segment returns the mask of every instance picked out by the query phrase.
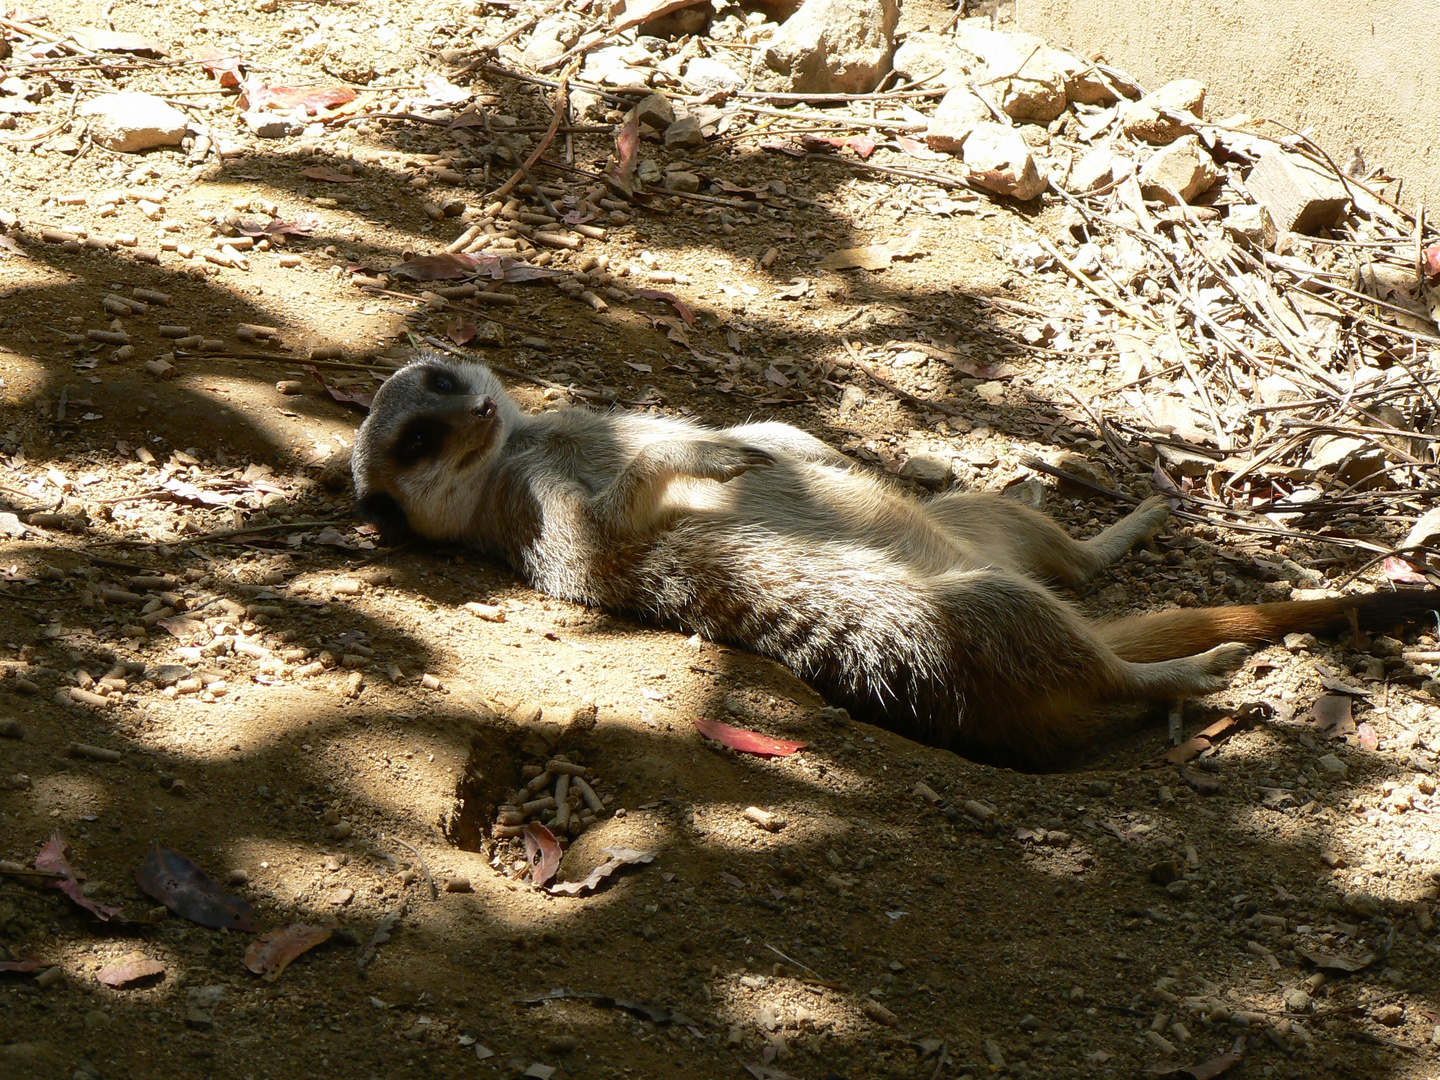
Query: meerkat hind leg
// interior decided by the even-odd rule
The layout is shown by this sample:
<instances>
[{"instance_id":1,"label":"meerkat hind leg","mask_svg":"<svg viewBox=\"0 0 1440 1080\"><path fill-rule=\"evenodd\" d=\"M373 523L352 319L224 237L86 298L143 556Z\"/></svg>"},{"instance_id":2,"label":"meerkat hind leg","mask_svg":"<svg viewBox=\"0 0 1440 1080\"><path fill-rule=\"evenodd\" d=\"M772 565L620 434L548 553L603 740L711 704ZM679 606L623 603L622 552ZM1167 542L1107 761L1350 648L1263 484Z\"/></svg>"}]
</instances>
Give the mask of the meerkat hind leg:
<instances>
[{"instance_id":1,"label":"meerkat hind leg","mask_svg":"<svg viewBox=\"0 0 1440 1080\"><path fill-rule=\"evenodd\" d=\"M932 521L947 535L987 556L993 564L1007 567L1078 590L1136 546L1154 537L1170 513L1168 501L1162 496L1151 497L1120 521L1088 540L1076 540L1050 517L1015 500L992 492L959 492L937 496L923 504Z\"/></svg>"}]
</instances>

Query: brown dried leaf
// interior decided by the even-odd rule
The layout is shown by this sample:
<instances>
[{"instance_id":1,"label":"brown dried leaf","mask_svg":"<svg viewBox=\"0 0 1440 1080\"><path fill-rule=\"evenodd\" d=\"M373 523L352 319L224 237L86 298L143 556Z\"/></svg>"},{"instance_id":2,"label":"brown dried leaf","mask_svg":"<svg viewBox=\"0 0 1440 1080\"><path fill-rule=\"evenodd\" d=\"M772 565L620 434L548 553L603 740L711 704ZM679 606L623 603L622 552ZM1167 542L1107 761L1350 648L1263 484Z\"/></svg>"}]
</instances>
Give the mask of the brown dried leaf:
<instances>
[{"instance_id":1,"label":"brown dried leaf","mask_svg":"<svg viewBox=\"0 0 1440 1080\"><path fill-rule=\"evenodd\" d=\"M182 854L157 842L137 869L135 875L137 883L144 892L162 903L175 914L203 926L253 932L253 908L243 900L226 893L201 869Z\"/></svg>"},{"instance_id":2,"label":"brown dried leaf","mask_svg":"<svg viewBox=\"0 0 1440 1080\"><path fill-rule=\"evenodd\" d=\"M300 955L331 937L332 928L297 923L280 930L266 933L251 943L244 956L244 965L251 971L262 976L268 982L275 981L289 964Z\"/></svg>"},{"instance_id":3,"label":"brown dried leaf","mask_svg":"<svg viewBox=\"0 0 1440 1080\"><path fill-rule=\"evenodd\" d=\"M888 267L894 259L912 257L917 254L922 230L918 227L906 235L882 243L838 250L819 261L819 268L833 270L855 268L870 270L880 270Z\"/></svg>"},{"instance_id":4,"label":"brown dried leaf","mask_svg":"<svg viewBox=\"0 0 1440 1080\"><path fill-rule=\"evenodd\" d=\"M202 68L224 88L237 88L241 83L244 73L239 57L232 52L224 51L208 45L196 49L195 58L200 61Z\"/></svg>"},{"instance_id":5,"label":"brown dried leaf","mask_svg":"<svg viewBox=\"0 0 1440 1080\"><path fill-rule=\"evenodd\" d=\"M575 882L563 882L551 886L547 889L551 894L566 895L577 895L594 891L606 879L623 867L651 863L654 859L657 852L620 848L606 848L601 850L611 857L605 862L596 867L582 880Z\"/></svg>"},{"instance_id":6,"label":"brown dried leaf","mask_svg":"<svg viewBox=\"0 0 1440 1080\"><path fill-rule=\"evenodd\" d=\"M120 988L157 981L165 975L166 967L162 962L139 953L131 953L120 960L104 967L96 973L97 980L104 985L113 988Z\"/></svg>"},{"instance_id":7,"label":"brown dried leaf","mask_svg":"<svg viewBox=\"0 0 1440 1080\"><path fill-rule=\"evenodd\" d=\"M1365 952L1353 957L1310 950L1296 949L1296 953L1323 970L1351 973L1362 970L1374 963L1378 956L1372 952Z\"/></svg>"},{"instance_id":8,"label":"brown dried leaf","mask_svg":"<svg viewBox=\"0 0 1440 1080\"><path fill-rule=\"evenodd\" d=\"M543 825L531 822L523 827L522 836L525 846L533 883L539 886L544 886L553 878L560 864L562 853L553 833Z\"/></svg>"},{"instance_id":9,"label":"brown dried leaf","mask_svg":"<svg viewBox=\"0 0 1440 1080\"><path fill-rule=\"evenodd\" d=\"M774 739L756 732L738 728L719 722L697 718L692 721L701 735L737 751L762 756L786 756L806 747L809 743Z\"/></svg>"},{"instance_id":10,"label":"brown dried leaf","mask_svg":"<svg viewBox=\"0 0 1440 1080\"><path fill-rule=\"evenodd\" d=\"M118 52L159 56L168 55L161 42L140 34L114 31L105 28L81 27L72 29L68 33L72 40L82 48L96 52Z\"/></svg>"},{"instance_id":11,"label":"brown dried leaf","mask_svg":"<svg viewBox=\"0 0 1440 1080\"><path fill-rule=\"evenodd\" d=\"M348 87L295 87L267 85L257 79L251 79L244 82L237 106L241 112L274 108L281 109L301 109L308 114L314 114L323 109L335 108L355 100L356 92Z\"/></svg>"}]
</instances>

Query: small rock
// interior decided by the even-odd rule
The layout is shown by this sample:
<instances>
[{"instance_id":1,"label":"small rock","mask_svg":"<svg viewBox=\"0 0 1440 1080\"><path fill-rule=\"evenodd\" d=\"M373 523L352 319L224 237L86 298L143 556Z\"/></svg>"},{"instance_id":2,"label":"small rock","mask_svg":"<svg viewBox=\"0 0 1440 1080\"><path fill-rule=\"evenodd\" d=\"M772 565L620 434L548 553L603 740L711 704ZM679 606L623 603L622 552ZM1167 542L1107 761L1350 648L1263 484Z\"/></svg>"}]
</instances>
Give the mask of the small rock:
<instances>
[{"instance_id":1,"label":"small rock","mask_svg":"<svg viewBox=\"0 0 1440 1080\"><path fill-rule=\"evenodd\" d=\"M212 1007L225 999L228 995L227 987L216 984L190 989L187 994L188 1002L197 1007Z\"/></svg>"},{"instance_id":2,"label":"small rock","mask_svg":"<svg viewBox=\"0 0 1440 1080\"><path fill-rule=\"evenodd\" d=\"M932 78L932 85L942 86L963 83L970 76L983 68L984 62L972 52L958 46L950 35L929 31L915 31L906 35L904 41L897 47L892 60L892 69L901 80L910 81Z\"/></svg>"},{"instance_id":3,"label":"small rock","mask_svg":"<svg viewBox=\"0 0 1440 1080\"><path fill-rule=\"evenodd\" d=\"M948 457L926 451L917 451L910 455L900 470L899 475L917 482L928 487L937 487L948 482L951 474L951 464Z\"/></svg>"},{"instance_id":4,"label":"small rock","mask_svg":"<svg viewBox=\"0 0 1440 1080\"><path fill-rule=\"evenodd\" d=\"M261 111L251 111L242 114L241 119L251 132L261 138L281 138L302 133L305 125L302 121Z\"/></svg>"},{"instance_id":5,"label":"small rock","mask_svg":"<svg viewBox=\"0 0 1440 1080\"><path fill-rule=\"evenodd\" d=\"M1274 147L1262 155L1245 179L1245 188L1254 201L1265 206L1278 230L1313 235L1334 223L1350 202L1346 186L1330 173L1297 154Z\"/></svg>"},{"instance_id":6,"label":"small rock","mask_svg":"<svg viewBox=\"0 0 1440 1080\"><path fill-rule=\"evenodd\" d=\"M1189 135L1176 140L1155 153L1142 167L1139 178L1143 196L1168 204L1174 204L1176 195L1185 204L1193 202L1196 197L1209 189L1219 177L1219 171L1209 153L1197 136Z\"/></svg>"},{"instance_id":7,"label":"small rock","mask_svg":"<svg viewBox=\"0 0 1440 1080\"><path fill-rule=\"evenodd\" d=\"M1370 893L1357 891L1344 893L1340 904L1346 912L1359 918L1369 919L1378 916L1382 910L1381 904L1378 898Z\"/></svg>"},{"instance_id":8,"label":"small rock","mask_svg":"<svg viewBox=\"0 0 1440 1080\"><path fill-rule=\"evenodd\" d=\"M186 1009L184 1016L184 1022L187 1027L199 1031L209 1031L214 1029L215 1019L207 1012L199 1007L192 1007Z\"/></svg>"},{"instance_id":9,"label":"small rock","mask_svg":"<svg viewBox=\"0 0 1440 1080\"><path fill-rule=\"evenodd\" d=\"M1384 1026L1393 1027L1400 1024L1404 1015L1404 1009L1402 1005L1393 1002L1376 1007L1371 1014L1372 1018L1378 1023Z\"/></svg>"},{"instance_id":10,"label":"small rock","mask_svg":"<svg viewBox=\"0 0 1440 1080\"><path fill-rule=\"evenodd\" d=\"M678 146L682 147L691 146L702 146L705 142L705 137L699 120L693 116L688 116L675 122L665 129L663 139L666 147Z\"/></svg>"},{"instance_id":11,"label":"small rock","mask_svg":"<svg viewBox=\"0 0 1440 1080\"><path fill-rule=\"evenodd\" d=\"M1310 1012L1313 1006L1313 1000L1311 996L1304 988L1298 986L1287 989L1284 993L1283 998L1285 1010L1289 1012L1304 1013Z\"/></svg>"},{"instance_id":12,"label":"small rock","mask_svg":"<svg viewBox=\"0 0 1440 1080\"><path fill-rule=\"evenodd\" d=\"M1065 77L1065 95L1068 102L1091 105L1107 105L1115 103L1119 97L1119 89L1112 82L1096 65L1063 50L1051 50L1051 58L1063 72Z\"/></svg>"},{"instance_id":13,"label":"small rock","mask_svg":"<svg viewBox=\"0 0 1440 1080\"><path fill-rule=\"evenodd\" d=\"M1072 168L1066 183L1066 189L1075 194L1087 194L1105 186L1127 174L1132 166L1129 159L1119 159L1108 145L1095 147L1078 160Z\"/></svg>"},{"instance_id":14,"label":"small rock","mask_svg":"<svg viewBox=\"0 0 1440 1080\"><path fill-rule=\"evenodd\" d=\"M969 170L971 181L985 190L1023 200L1033 199L1047 189L1048 182L1039 172L1029 149L1020 133L1012 128L998 123L988 122L977 125L963 143L962 159Z\"/></svg>"},{"instance_id":15,"label":"small rock","mask_svg":"<svg viewBox=\"0 0 1440 1080\"><path fill-rule=\"evenodd\" d=\"M670 190L690 193L699 192L701 180L697 174L682 170L674 170L664 174L663 186Z\"/></svg>"},{"instance_id":16,"label":"small rock","mask_svg":"<svg viewBox=\"0 0 1440 1080\"><path fill-rule=\"evenodd\" d=\"M446 880L444 888L446 892L453 893L468 893L472 892L472 886L470 880L465 877L454 877Z\"/></svg>"},{"instance_id":17,"label":"small rock","mask_svg":"<svg viewBox=\"0 0 1440 1080\"><path fill-rule=\"evenodd\" d=\"M989 29L984 19L965 20L957 26L955 40L960 48L973 52L983 60L986 89L1005 114L1016 120L1047 123L1059 116L1065 109L1066 59L1042 39L1032 34L1016 32L1001 32Z\"/></svg>"},{"instance_id":18,"label":"small rock","mask_svg":"<svg viewBox=\"0 0 1440 1080\"><path fill-rule=\"evenodd\" d=\"M1126 134L1157 145L1167 144L1193 131L1193 125L1187 121L1186 115L1194 119L1202 118L1206 86L1194 79L1179 79L1166 84L1125 108L1123 113L1122 126Z\"/></svg>"},{"instance_id":19,"label":"small rock","mask_svg":"<svg viewBox=\"0 0 1440 1080\"><path fill-rule=\"evenodd\" d=\"M1277 230L1267 207L1257 204L1233 204L1229 207L1225 220L1225 227L1234 234L1265 250L1273 250L1277 237Z\"/></svg>"},{"instance_id":20,"label":"small rock","mask_svg":"<svg viewBox=\"0 0 1440 1080\"><path fill-rule=\"evenodd\" d=\"M180 145L186 133L188 120L184 113L154 95L136 92L124 92L97 97L79 107L79 115L92 117L89 132L98 144L114 152L131 153L159 147Z\"/></svg>"},{"instance_id":21,"label":"small rock","mask_svg":"<svg viewBox=\"0 0 1440 1080\"><path fill-rule=\"evenodd\" d=\"M770 89L804 93L867 93L873 91L887 71L894 48L894 35L899 16L899 0L807 0L778 30L760 55L755 74Z\"/></svg>"},{"instance_id":22,"label":"small rock","mask_svg":"<svg viewBox=\"0 0 1440 1080\"><path fill-rule=\"evenodd\" d=\"M685 69L684 77L687 82L704 89L734 91L743 89L747 80L725 64L708 57L697 57L690 60Z\"/></svg>"},{"instance_id":23,"label":"small rock","mask_svg":"<svg viewBox=\"0 0 1440 1080\"><path fill-rule=\"evenodd\" d=\"M926 144L929 149L938 153L959 154L965 140L978 125L992 121L993 117L989 107L967 86L961 85L950 90L942 99L929 123L926 135Z\"/></svg>"},{"instance_id":24,"label":"small rock","mask_svg":"<svg viewBox=\"0 0 1440 1080\"><path fill-rule=\"evenodd\" d=\"M1166 894L1170 899L1180 902L1188 901L1192 894L1192 885L1188 880L1180 879L1169 883L1165 887Z\"/></svg>"},{"instance_id":25,"label":"small rock","mask_svg":"<svg viewBox=\"0 0 1440 1080\"><path fill-rule=\"evenodd\" d=\"M24 730L19 721L13 718L7 717L5 718L0 718L0 737L12 739L24 739Z\"/></svg>"},{"instance_id":26,"label":"small rock","mask_svg":"<svg viewBox=\"0 0 1440 1080\"><path fill-rule=\"evenodd\" d=\"M637 118L639 122L661 132L669 128L676 120L674 109L668 98L664 94L654 93L643 98L637 107Z\"/></svg>"},{"instance_id":27,"label":"small rock","mask_svg":"<svg viewBox=\"0 0 1440 1080\"><path fill-rule=\"evenodd\" d=\"M1332 778L1345 778L1348 774L1348 767L1335 753L1328 753L1317 759L1316 763L1325 774Z\"/></svg>"},{"instance_id":28,"label":"small rock","mask_svg":"<svg viewBox=\"0 0 1440 1080\"><path fill-rule=\"evenodd\" d=\"M522 56L527 67L536 68L548 61L560 56L577 43L581 33L581 24L573 17L557 16L542 19L535 25Z\"/></svg>"}]
</instances>

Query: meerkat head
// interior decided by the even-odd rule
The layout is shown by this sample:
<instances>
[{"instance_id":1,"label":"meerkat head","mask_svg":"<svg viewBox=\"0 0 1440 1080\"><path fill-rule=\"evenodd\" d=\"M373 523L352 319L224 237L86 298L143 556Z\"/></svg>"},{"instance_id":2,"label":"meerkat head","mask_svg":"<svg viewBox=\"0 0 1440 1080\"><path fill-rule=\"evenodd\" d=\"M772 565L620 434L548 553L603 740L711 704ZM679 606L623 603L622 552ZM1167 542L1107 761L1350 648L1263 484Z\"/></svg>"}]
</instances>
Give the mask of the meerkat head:
<instances>
[{"instance_id":1,"label":"meerkat head","mask_svg":"<svg viewBox=\"0 0 1440 1080\"><path fill-rule=\"evenodd\" d=\"M519 413L491 371L480 363L454 360L437 353L426 352L390 377L376 394L368 416L358 431L351 458L358 514L378 527L387 544L415 535L436 540L458 539L470 523L486 472Z\"/></svg>"}]
</instances>

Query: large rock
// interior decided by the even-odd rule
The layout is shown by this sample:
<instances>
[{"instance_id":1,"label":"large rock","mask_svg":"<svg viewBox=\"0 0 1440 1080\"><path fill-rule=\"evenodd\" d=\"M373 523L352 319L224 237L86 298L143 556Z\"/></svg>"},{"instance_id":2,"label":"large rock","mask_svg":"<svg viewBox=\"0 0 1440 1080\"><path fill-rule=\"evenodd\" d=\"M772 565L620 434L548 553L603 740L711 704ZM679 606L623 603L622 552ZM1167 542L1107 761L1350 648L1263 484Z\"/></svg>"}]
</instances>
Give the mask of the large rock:
<instances>
[{"instance_id":1,"label":"large rock","mask_svg":"<svg viewBox=\"0 0 1440 1080\"><path fill-rule=\"evenodd\" d=\"M1203 118L1203 106L1206 89L1204 83L1191 79L1181 79L1170 82L1126 107L1123 113L1122 125L1126 134L1154 144L1167 144L1194 131L1193 121Z\"/></svg>"},{"instance_id":2,"label":"large rock","mask_svg":"<svg viewBox=\"0 0 1440 1080\"><path fill-rule=\"evenodd\" d=\"M1033 199L1047 189L1048 181L1039 171L1027 144L1017 130L1004 124L990 122L977 125L965 140L962 149L962 159L969 170L971 182L985 190L1023 200Z\"/></svg>"},{"instance_id":3,"label":"large rock","mask_svg":"<svg viewBox=\"0 0 1440 1080\"><path fill-rule=\"evenodd\" d=\"M930 86L943 87L956 81L966 79L982 68L983 62L974 54L958 46L950 35L927 31L916 31L908 34L896 49L892 61L892 68L900 79L910 82L938 75L929 82Z\"/></svg>"},{"instance_id":4,"label":"large rock","mask_svg":"<svg viewBox=\"0 0 1440 1080\"><path fill-rule=\"evenodd\" d=\"M1143 166L1139 178L1143 196L1173 205L1176 198L1187 204L1211 187L1219 177L1219 172L1209 152L1194 134L1179 139L1155 152Z\"/></svg>"},{"instance_id":5,"label":"large rock","mask_svg":"<svg viewBox=\"0 0 1440 1080\"><path fill-rule=\"evenodd\" d=\"M958 86L949 91L941 101L929 123L926 135L926 144L929 149L941 153L959 154L965 140L979 124L993 121L993 116L988 106L967 86Z\"/></svg>"},{"instance_id":6,"label":"large rock","mask_svg":"<svg viewBox=\"0 0 1440 1080\"><path fill-rule=\"evenodd\" d=\"M91 137L102 146L114 152L127 153L180 144L186 133L187 116L158 97L138 92L124 92L100 96L82 105L78 114L92 118L89 129Z\"/></svg>"},{"instance_id":7,"label":"large rock","mask_svg":"<svg viewBox=\"0 0 1440 1080\"><path fill-rule=\"evenodd\" d=\"M1036 35L1024 33L1005 33L991 30L986 19L964 20L957 28L956 43L959 48L972 52L983 61L986 91L1005 113L1016 120L1047 123L1060 115L1066 107L1066 73L1063 65L1067 58Z\"/></svg>"},{"instance_id":8,"label":"large rock","mask_svg":"<svg viewBox=\"0 0 1440 1080\"><path fill-rule=\"evenodd\" d=\"M803 93L865 93L872 92L890 68L899 13L899 0L807 0L797 12L782 25L761 54L755 75L769 89Z\"/></svg>"},{"instance_id":9,"label":"large rock","mask_svg":"<svg viewBox=\"0 0 1440 1080\"><path fill-rule=\"evenodd\" d=\"M560 15L542 19L536 25L522 55L523 62L531 67L536 67L563 54L577 43L583 30L583 24L572 15Z\"/></svg>"},{"instance_id":10,"label":"large rock","mask_svg":"<svg viewBox=\"0 0 1440 1080\"><path fill-rule=\"evenodd\" d=\"M1065 183L1066 189L1075 194L1088 194L1108 185L1128 174L1129 160L1118 158L1111 146L1107 143L1090 150L1074 164Z\"/></svg>"}]
</instances>

